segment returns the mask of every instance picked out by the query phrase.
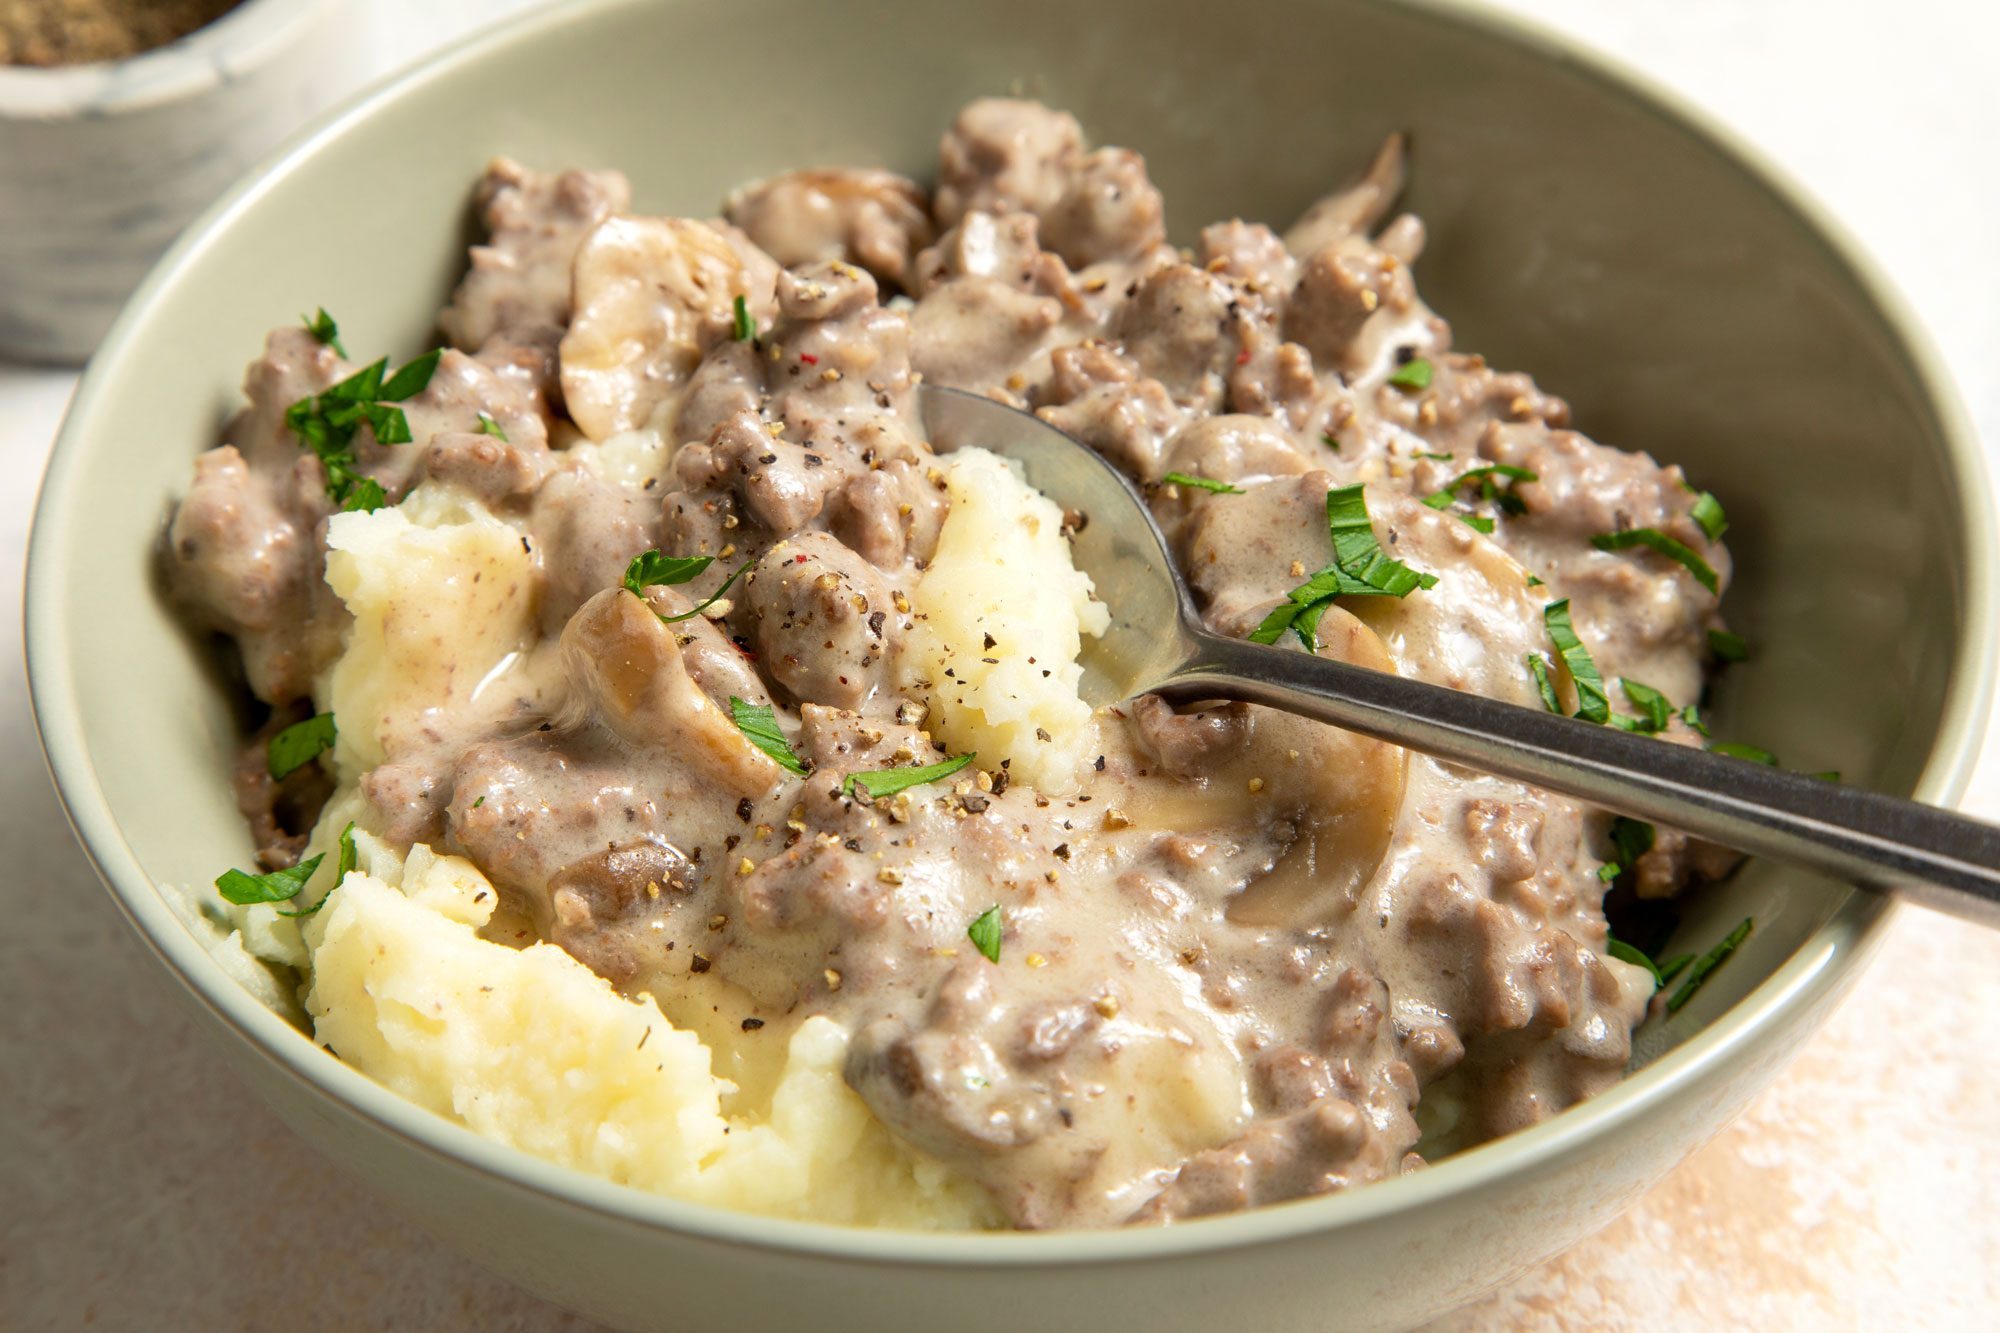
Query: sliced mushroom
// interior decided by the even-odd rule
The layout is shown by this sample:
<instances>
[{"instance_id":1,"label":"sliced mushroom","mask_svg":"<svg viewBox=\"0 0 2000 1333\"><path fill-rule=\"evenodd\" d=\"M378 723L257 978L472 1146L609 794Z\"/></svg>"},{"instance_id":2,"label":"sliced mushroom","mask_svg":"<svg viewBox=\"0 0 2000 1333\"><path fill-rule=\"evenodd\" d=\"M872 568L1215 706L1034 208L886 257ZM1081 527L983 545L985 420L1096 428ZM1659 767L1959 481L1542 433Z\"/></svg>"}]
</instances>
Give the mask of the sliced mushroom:
<instances>
[{"instance_id":1,"label":"sliced mushroom","mask_svg":"<svg viewBox=\"0 0 2000 1333\"><path fill-rule=\"evenodd\" d=\"M724 206L725 215L779 263L790 268L823 260L846 260L899 287L908 287L914 255L934 239L925 191L905 177L881 169L822 169L787 172L743 187L731 194Z\"/></svg>"},{"instance_id":2,"label":"sliced mushroom","mask_svg":"<svg viewBox=\"0 0 2000 1333\"><path fill-rule=\"evenodd\" d=\"M707 697L688 672L674 633L647 604L620 587L600 592L580 609L563 632L561 643L565 672L577 703L626 743L641 749L671 747L688 758L708 779L735 796L760 797L776 786L781 773L776 763L752 745L731 719Z\"/></svg>"},{"instance_id":3,"label":"sliced mushroom","mask_svg":"<svg viewBox=\"0 0 2000 1333\"><path fill-rule=\"evenodd\" d=\"M1286 819L1298 825L1298 835L1268 873L1249 884L1228 906L1228 917L1238 923L1299 928L1321 923L1351 904L1386 855L1401 807L1407 766L1407 753L1399 747L1274 710L1254 708L1251 740L1236 756L1212 770L1211 787L1245 795L1257 820ZM1397 669L1380 638L1357 618L1337 606L1325 611L1317 627L1319 655L1386 673ZM1256 621L1230 628L1246 632Z\"/></svg>"},{"instance_id":4,"label":"sliced mushroom","mask_svg":"<svg viewBox=\"0 0 2000 1333\"><path fill-rule=\"evenodd\" d=\"M612 217L594 229L577 252L573 277L574 313L560 345L561 383L570 414L587 436L597 441L640 425L690 376L706 348L729 334L735 298L744 297L751 319L766 323L774 309L775 266L745 242L740 245L717 226L688 219Z\"/></svg>"},{"instance_id":5,"label":"sliced mushroom","mask_svg":"<svg viewBox=\"0 0 2000 1333\"><path fill-rule=\"evenodd\" d=\"M1285 245L1294 255L1304 257L1346 237L1367 234L1386 214L1406 185L1407 139L1402 133L1393 133L1386 138L1359 177L1350 184L1314 204L1284 234Z\"/></svg>"}]
</instances>

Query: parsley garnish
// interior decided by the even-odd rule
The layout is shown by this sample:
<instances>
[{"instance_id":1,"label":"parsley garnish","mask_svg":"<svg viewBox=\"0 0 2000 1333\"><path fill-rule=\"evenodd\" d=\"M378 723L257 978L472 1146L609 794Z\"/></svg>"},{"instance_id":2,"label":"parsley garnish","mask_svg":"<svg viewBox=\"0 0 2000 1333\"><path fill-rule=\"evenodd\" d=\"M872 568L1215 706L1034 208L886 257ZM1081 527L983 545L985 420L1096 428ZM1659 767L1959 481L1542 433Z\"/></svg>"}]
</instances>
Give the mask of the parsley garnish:
<instances>
[{"instance_id":1,"label":"parsley garnish","mask_svg":"<svg viewBox=\"0 0 2000 1333\"><path fill-rule=\"evenodd\" d=\"M1547 711L1558 714L1563 712L1561 701L1550 675L1546 662L1539 653L1530 653L1525 658L1529 672L1533 678L1542 701Z\"/></svg>"},{"instance_id":2,"label":"parsley garnish","mask_svg":"<svg viewBox=\"0 0 2000 1333\"><path fill-rule=\"evenodd\" d=\"M357 855L354 840L355 824L350 821L343 830L338 840L338 855L335 881L312 907L298 910L278 909L278 915L297 918L312 916L322 909L330 899L333 889L339 887L348 873L356 869Z\"/></svg>"},{"instance_id":3,"label":"parsley garnish","mask_svg":"<svg viewBox=\"0 0 2000 1333\"><path fill-rule=\"evenodd\" d=\"M644 588L651 586L673 586L687 582L700 574L713 562L714 556L666 557L654 548L635 556L628 566L622 581L624 587L644 601ZM751 568L753 561L746 560L710 595L688 611L669 616L654 612L662 622L671 624L691 619L716 603L733 583Z\"/></svg>"},{"instance_id":4,"label":"parsley garnish","mask_svg":"<svg viewBox=\"0 0 2000 1333\"><path fill-rule=\"evenodd\" d=\"M651 586L671 586L688 582L706 569L715 559L711 556L683 557L667 557L656 549L649 549L634 557L629 563L622 580L624 587L643 600L645 588Z\"/></svg>"},{"instance_id":5,"label":"parsley garnish","mask_svg":"<svg viewBox=\"0 0 2000 1333\"><path fill-rule=\"evenodd\" d=\"M1244 494L1242 490L1228 483L1206 478L1197 477L1179 472L1169 472L1161 479L1166 483L1191 487L1218 494Z\"/></svg>"},{"instance_id":6,"label":"parsley garnish","mask_svg":"<svg viewBox=\"0 0 2000 1333\"><path fill-rule=\"evenodd\" d=\"M1732 742L1720 742L1708 746L1710 752L1729 756L1771 766L1777 766L1779 761L1775 755L1754 745Z\"/></svg>"},{"instance_id":7,"label":"parsley garnish","mask_svg":"<svg viewBox=\"0 0 2000 1333\"><path fill-rule=\"evenodd\" d=\"M1705 738L1710 737L1711 733L1702 718L1696 705L1690 704L1682 709L1680 715L1684 723L1696 732Z\"/></svg>"},{"instance_id":8,"label":"parsley garnish","mask_svg":"<svg viewBox=\"0 0 2000 1333\"><path fill-rule=\"evenodd\" d=\"M1404 363L1387 378L1387 383L1405 390L1418 391L1428 388L1433 381L1434 367L1430 361L1419 356Z\"/></svg>"},{"instance_id":9,"label":"parsley garnish","mask_svg":"<svg viewBox=\"0 0 2000 1333\"><path fill-rule=\"evenodd\" d=\"M743 295L737 295L733 301L733 334L736 341L750 341L756 336L756 327L748 311L746 299Z\"/></svg>"},{"instance_id":10,"label":"parsley garnish","mask_svg":"<svg viewBox=\"0 0 2000 1333\"><path fill-rule=\"evenodd\" d=\"M1419 572L1387 556L1377 541L1367 509L1363 485L1357 484L1327 492L1326 509L1337 570L1366 585L1365 591L1401 598L1420 588L1429 589L1439 581L1435 575Z\"/></svg>"},{"instance_id":11,"label":"parsley garnish","mask_svg":"<svg viewBox=\"0 0 2000 1333\"><path fill-rule=\"evenodd\" d=\"M857 787L866 792L871 799L880 799L920 784L937 780L958 772L974 761L975 755L968 753L927 765L849 774L843 786L844 794L852 798Z\"/></svg>"},{"instance_id":12,"label":"parsley garnish","mask_svg":"<svg viewBox=\"0 0 2000 1333\"><path fill-rule=\"evenodd\" d=\"M227 870L214 883L221 896L236 905L285 902L296 898L326 858L324 852L290 867L254 876L236 869ZM278 915L297 918L312 916L324 906L331 893L356 866L357 856L354 842L355 824L350 821L339 836L336 880L312 907L298 910L279 909Z\"/></svg>"},{"instance_id":13,"label":"parsley garnish","mask_svg":"<svg viewBox=\"0 0 2000 1333\"><path fill-rule=\"evenodd\" d=\"M1495 503L1503 513L1512 515L1526 512L1525 502L1515 493L1514 487L1517 483L1538 481L1537 474L1515 466L1495 464L1478 467L1464 473L1422 500L1426 506L1442 511L1450 508L1460 487L1478 482L1478 499ZM1460 516L1470 525L1483 532L1490 533L1494 527L1492 519Z\"/></svg>"},{"instance_id":14,"label":"parsley garnish","mask_svg":"<svg viewBox=\"0 0 2000 1333\"><path fill-rule=\"evenodd\" d=\"M967 935L982 955L995 964L1000 961L1002 934L1001 907L995 905L990 907L968 926Z\"/></svg>"},{"instance_id":15,"label":"parsley garnish","mask_svg":"<svg viewBox=\"0 0 2000 1333\"><path fill-rule=\"evenodd\" d=\"M1673 713L1672 705L1662 693L1651 687L1628 678L1621 678L1621 687L1628 700L1642 715L1636 718L1613 717L1612 721L1625 729L1645 733L1656 733L1667 729Z\"/></svg>"},{"instance_id":16,"label":"parsley garnish","mask_svg":"<svg viewBox=\"0 0 2000 1333\"><path fill-rule=\"evenodd\" d=\"M510 442L507 435L496 419L486 412L482 410L478 415L478 432L492 436L504 442Z\"/></svg>"},{"instance_id":17,"label":"parsley garnish","mask_svg":"<svg viewBox=\"0 0 2000 1333\"><path fill-rule=\"evenodd\" d=\"M1711 629L1707 633L1707 639L1711 650L1718 659L1728 662L1740 662L1747 661L1749 657L1749 649L1746 640L1741 636L1728 631Z\"/></svg>"},{"instance_id":18,"label":"parsley garnish","mask_svg":"<svg viewBox=\"0 0 2000 1333\"><path fill-rule=\"evenodd\" d=\"M1841 780L1841 770L1824 770L1806 774L1812 778L1838 784Z\"/></svg>"},{"instance_id":19,"label":"parsley garnish","mask_svg":"<svg viewBox=\"0 0 2000 1333\"><path fill-rule=\"evenodd\" d=\"M773 708L768 705L753 705L733 695L729 699L730 713L736 726L751 743L789 772L803 776L807 771L805 764L793 750L775 721Z\"/></svg>"},{"instance_id":20,"label":"parsley garnish","mask_svg":"<svg viewBox=\"0 0 2000 1333\"><path fill-rule=\"evenodd\" d=\"M1620 532L1593 536L1592 546L1605 551L1614 551L1636 546L1644 546L1679 563L1688 570L1699 583L1709 591L1719 595L1719 578L1713 569L1691 548L1655 528L1635 528Z\"/></svg>"},{"instance_id":21,"label":"parsley garnish","mask_svg":"<svg viewBox=\"0 0 2000 1333\"><path fill-rule=\"evenodd\" d=\"M1310 651L1317 651L1316 627L1326 608L1339 596L1360 595L1405 597L1412 591L1436 586L1437 576L1415 570L1387 556L1375 538L1362 484L1328 491L1325 504L1335 560L1289 594L1287 600L1268 614L1249 636L1251 641L1271 645L1289 628Z\"/></svg>"},{"instance_id":22,"label":"parsley garnish","mask_svg":"<svg viewBox=\"0 0 2000 1333\"><path fill-rule=\"evenodd\" d=\"M1601 677L1589 653L1576 634L1571 621L1569 599L1545 605L1544 611L1545 627L1565 663L1577 692L1579 707L1575 716L1596 723L1605 723L1610 715L1608 700Z\"/></svg>"},{"instance_id":23,"label":"parsley garnish","mask_svg":"<svg viewBox=\"0 0 2000 1333\"><path fill-rule=\"evenodd\" d=\"M1416 452L1413 457L1420 460L1447 461L1453 461L1454 454L1440 452Z\"/></svg>"},{"instance_id":24,"label":"parsley garnish","mask_svg":"<svg viewBox=\"0 0 2000 1333\"><path fill-rule=\"evenodd\" d=\"M370 512L385 507L388 503L385 491L375 479L367 477L354 477L346 495L341 504L342 512Z\"/></svg>"},{"instance_id":25,"label":"parsley garnish","mask_svg":"<svg viewBox=\"0 0 2000 1333\"><path fill-rule=\"evenodd\" d=\"M1706 981L1713 971L1731 956L1752 931L1755 919L1746 917L1725 939L1693 963L1685 980L1668 1001L1667 1010L1670 1014L1676 1012L1685 1005Z\"/></svg>"},{"instance_id":26,"label":"parsley garnish","mask_svg":"<svg viewBox=\"0 0 2000 1333\"><path fill-rule=\"evenodd\" d=\"M1607 933L1606 952L1612 957L1624 962L1644 968L1653 978L1655 992L1664 984L1659 968L1652 959L1641 950Z\"/></svg>"},{"instance_id":27,"label":"parsley garnish","mask_svg":"<svg viewBox=\"0 0 2000 1333\"><path fill-rule=\"evenodd\" d=\"M347 353L339 338L338 325L322 306L312 318L300 316L304 327L321 344L329 347L342 359L346 359Z\"/></svg>"},{"instance_id":28,"label":"parsley garnish","mask_svg":"<svg viewBox=\"0 0 2000 1333\"><path fill-rule=\"evenodd\" d=\"M355 471L354 437L362 424L368 425L377 443L384 446L408 443L413 440L404 411L394 405L425 390L437 367L442 350L432 350L388 376L388 358L381 358L318 394L294 402L285 413L286 424L321 461L326 475L327 494L345 511L367 511L382 507L388 501L379 483Z\"/></svg>"},{"instance_id":29,"label":"parsley garnish","mask_svg":"<svg viewBox=\"0 0 2000 1333\"><path fill-rule=\"evenodd\" d=\"M1626 868L1635 867L1639 858L1652 849L1656 839L1656 830L1652 824L1622 816L1613 819L1609 832L1609 837L1620 864Z\"/></svg>"},{"instance_id":30,"label":"parsley garnish","mask_svg":"<svg viewBox=\"0 0 2000 1333\"><path fill-rule=\"evenodd\" d=\"M224 899L239 906L285 901L296 897L324 859L322 852L293 866L254 876L233 868L226 871L215 882L215 886Z\"/></svg>"},{"instance_id":31,"label":"parsley garnish","mask_svg":"<svg viewBox=\"0 0 2000 1333\"><path fill-rule=\"evenodd\" d=\"M334 744L338 732L334 713L317 715L286 727L271 737L267 744L267 768L272 779L281 780L311 761Z\"/></svg>"},{"instance_id":32,"label":"parsley garnish","mask_svg":"<svg viewBox=\"0 0 2000 1333\"><path fill-rule=\"evenodd\" d=\"M1721 504L1711 492L1700 492L1690 511L1690 516L1703 530L1710 542L1718 540L1727 529L1728 525Z\"/></svg>"}]
</instances>

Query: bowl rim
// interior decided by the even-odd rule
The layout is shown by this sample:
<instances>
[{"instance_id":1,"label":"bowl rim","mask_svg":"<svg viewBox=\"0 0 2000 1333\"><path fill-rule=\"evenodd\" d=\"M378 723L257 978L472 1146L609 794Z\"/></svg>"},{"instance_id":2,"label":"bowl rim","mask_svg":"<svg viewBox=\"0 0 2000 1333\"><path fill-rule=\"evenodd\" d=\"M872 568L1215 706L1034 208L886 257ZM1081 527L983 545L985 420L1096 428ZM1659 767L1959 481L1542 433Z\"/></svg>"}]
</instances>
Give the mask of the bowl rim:
<instances>
[{"instance_id":1,"label":"bowl rim","mask_svg":"<svg viewBox=\"0 0 2000 1333\"><path fill-rule=\"evenodd\" d=\"M477 1173L494 1185L532 1191L548 1201L638 1226L772 1252L884 1265L985 1268L1144 1262L1288 1241L1426 1207L1546 1169L1573 1150L1622 1132L1652 1104L1712 1077L1791 1015L1852 983L1895 909L1887 899L1850 889L1825 924L1743 999L1671 1050L1609 1090L1542 1123L1371 1187L1158 1228L1033 1233L936 1233L779 1219L647 1192L531 1156L411 1103L320 1048L229 976L173 909L123 839L84 747L64 631L64 516L72 507L76 450L139 336L148 308L185 260L218 243L264 192L377 108L488 55L574 21L647 5L651 0L581 0L520 14L378 81L290 137L186 229L131 298L87 369L56 438L38 498L26 564L25 639L33 713L58 794L86 855L141 940L220 1023L291 1080L450 1168ZM1954 386L1924 327L1893 284L1825 206L1745 139L1672 89L1564 32L1478 0L1353 0L1538 53L1687 135L1741 172L1809 233L1870 302L1902 365L1936 416L1958 497L1964 544L1964 625L1931 751L1914 789L1917 797L1950 806L1962 795L1980 749L1997 666L1982 649L1996 631L1994 522L1982 450Z\"/></svg>"},{"instance_id":2,"label":"bowl rim","mask_svg":"<svg viewBox=\"0 0 2000 1333\"><path fill-rule=\"evenodd\" d=\"M9 122L48 123L101 118L148 110L200 95L266 62L302 31L313 27L320 13L340 0L243 0L233 8L179 38L124 58L52 67L0 65L0 126ZM252 171L257 175L275 159L267 159Z\"/></svg>"}]
</instances>

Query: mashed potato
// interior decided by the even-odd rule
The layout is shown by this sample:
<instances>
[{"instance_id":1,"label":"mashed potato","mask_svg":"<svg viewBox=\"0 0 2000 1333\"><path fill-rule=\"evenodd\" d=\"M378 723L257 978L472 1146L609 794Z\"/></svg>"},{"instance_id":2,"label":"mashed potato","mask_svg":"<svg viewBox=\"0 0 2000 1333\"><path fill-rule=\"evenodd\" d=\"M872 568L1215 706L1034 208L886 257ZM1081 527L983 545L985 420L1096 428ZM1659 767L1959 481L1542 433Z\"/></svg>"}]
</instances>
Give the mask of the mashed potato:
<instances>
[{"instance_id":1,"label":"mashed potato","mask_svg":"<svg viewBox=\"0 0 2000 1333\"><path fill-rule=\"evenodd\" d=\"M847 1223L912 1227L974 1227L992 1220L981 1191L893 1141L842 1079L847 1034L825 1018L806 1018L791 1034L785 1068L765 1116L725 1115L721 1104L733 1087L712 1074L710 1051L692 1034L672 1027L649 995L627 1000L565 952L545 943L518 950L480 938L498 895L473 864L417 845L400 865L392 850L363 834L357 840L367 872L352 872L306 927L312 982L305 1001L319 1039L368 1075L416 1103L538 1157L643 1189L768 1214Z\"/></svg>"},{"instance_id":2,"label":"mashed potato","mask_svg":"<svg viewBox=\"0 0 2000 1333\"><path fill-rule=\"evenodd\" d=\"M470 704L487 681L516 663L533 641L533 567L519 531L448 487L420 486L400 506L334 515L328 525L327 580L354 617L344 653L329 671L320 691L325 707L340 719L335 767L343 780L358 775L418 740L430 714Z\"/></svg>"},{"instance_id":3,"label":"mashed potato","mask_svg":"<svg viewBox=\"0 0 2000 1333\"><path fill-rule=\"evenodd\" d=\"M918 621L905 646L901 665L912 691L929 703L931 728L948 750L977 752L982 768L1007 768L1013 778L1052 793L1074 789L1078 765L1092 753L1092 710L1078 696L1082 634L1101 634L1110 622L1107 609L1093 598L1090 578L1075 568L1056 505L1029 487L1005 460L981 449L952 453L946 475L951 504L934 557L910 599Z\"/></svg>"}]
</instances>

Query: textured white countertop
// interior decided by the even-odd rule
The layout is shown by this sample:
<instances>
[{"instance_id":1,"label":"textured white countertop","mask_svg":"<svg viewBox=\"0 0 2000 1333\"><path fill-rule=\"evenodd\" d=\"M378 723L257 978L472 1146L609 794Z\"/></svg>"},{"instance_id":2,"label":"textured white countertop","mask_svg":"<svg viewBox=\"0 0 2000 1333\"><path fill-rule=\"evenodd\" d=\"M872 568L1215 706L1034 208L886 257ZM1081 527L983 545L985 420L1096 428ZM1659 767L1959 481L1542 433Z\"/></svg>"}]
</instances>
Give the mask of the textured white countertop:
<instances>
[{"instance_id":1,"label":"textured white countertop","mask_svg":"<svg viewBox=\"0 0 2000 1333\"><path fill-rule=\"evenodd\" d=\"M0 894L0 1138L0 1329L348 1329L549 1330L593 1327L480 1272L386 1211L250 1099L168 997L169 980L127 932L68 834L37 753L20 662L20 585L31 494L74 377L0 366L0 521L0 857L10 869ZM1966 1045L1962 1016L2000 1013L2000 937L1911 909L1894 921L1884 953L1833 1020L1750 1110L1610 1228L1443 1327L1688 1330L1720 1328L2000 1328L2000 1062L1989 1044ZM1962 0L1906 0L1893 7L1829 0L1504 0L1644 67L1732 123L1816 190L1883 262L1929 324L2000 467L2000 86L1990 77L2000 20ZM436 0L395 10L397 58L528 0ZM1965 806L2000 820L2000 729L1993 730ZM385 39L393 0L357 4Z\"/></svg>"}]
</instances>

